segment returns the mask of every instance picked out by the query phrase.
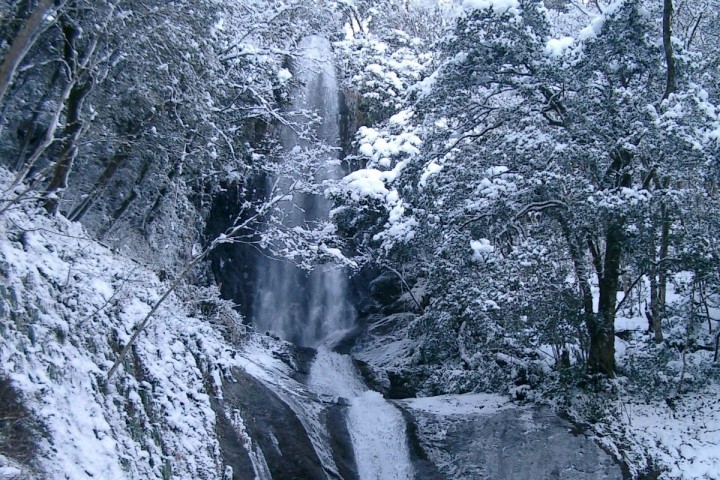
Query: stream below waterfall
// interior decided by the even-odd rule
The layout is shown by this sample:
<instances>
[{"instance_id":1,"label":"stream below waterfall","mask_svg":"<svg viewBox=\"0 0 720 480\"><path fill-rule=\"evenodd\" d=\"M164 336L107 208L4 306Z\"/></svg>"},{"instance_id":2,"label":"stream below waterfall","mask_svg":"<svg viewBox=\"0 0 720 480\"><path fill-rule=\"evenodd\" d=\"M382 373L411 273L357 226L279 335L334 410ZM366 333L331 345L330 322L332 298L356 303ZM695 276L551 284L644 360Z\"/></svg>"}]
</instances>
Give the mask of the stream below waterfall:
<instances>
[{"instance_id":1,"label":"stream below waterfall","mask_svg":"<svg viewBox=\"0 0 720 480\"><path fill-rule=\"evenodd\" d=\"M349 403L346 414L346 423L351 440L360 480L409 480L415 477L409 454L405 421L400 411L379 393L368 389L364 384L353 364L351 357L333 352L323 348L319 348L309 374L308 387L320 395L346 399Z\"/></svg>"}]
</instances>

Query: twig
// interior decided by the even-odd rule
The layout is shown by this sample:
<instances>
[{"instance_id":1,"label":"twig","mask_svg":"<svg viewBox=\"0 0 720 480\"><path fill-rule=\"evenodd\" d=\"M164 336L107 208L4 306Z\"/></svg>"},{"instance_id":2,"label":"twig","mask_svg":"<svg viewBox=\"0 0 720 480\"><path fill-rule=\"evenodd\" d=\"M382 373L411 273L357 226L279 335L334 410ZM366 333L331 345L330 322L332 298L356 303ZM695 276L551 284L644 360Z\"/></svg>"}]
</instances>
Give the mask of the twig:
<instances>
[{"instance_id":1,"label":"twig","mask_svg":"<svg viewBox=\"0 0 720 480\"><path fill-rule=\"evenodd\" d=\"M197 255L177 277L163 295L154 305L150 312L144 318L121 352L108 373L106 378L110 379L122 362L141 332L145 329L152 318L164 302L177 288L188 274L219 245L229 243L243 231L277 205L277 204L287 200L289 194L276 196L267 202L261 205L255 213L242 222L231 227L226 233L215 238L201 253ZM294 191L297 187L297 181L289 188L290 192ZM278 181L272 190L276 188Z\"/></svg>"},{"instance_id":2,"label":"twig","mask_svg":"<svg viewBox=\"0 0 720 480\"><path fill-rule=\"evenodd\" d=\"M615 313L617 313L620 309L626 300L630 295L634 288L638 283L645 275L645 274L644 270L634 281L630 286L621 300L617 305L615 309Z\"/></svg>"}]
</instances>

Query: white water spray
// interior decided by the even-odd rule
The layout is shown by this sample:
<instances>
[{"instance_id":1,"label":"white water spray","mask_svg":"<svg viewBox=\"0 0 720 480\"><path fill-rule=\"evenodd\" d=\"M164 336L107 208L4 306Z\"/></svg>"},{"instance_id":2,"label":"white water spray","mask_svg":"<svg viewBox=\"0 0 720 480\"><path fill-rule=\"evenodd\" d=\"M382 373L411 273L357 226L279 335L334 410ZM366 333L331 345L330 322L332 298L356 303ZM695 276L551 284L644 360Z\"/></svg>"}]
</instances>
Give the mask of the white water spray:
<instances>
[{"instance_id":1,"label":"white water spray","mask_svg":"<svg viewBox=\"0 0 720 480\"><path fill-rule=\"evenodd\" d=\"M298 345L317 347L340 337L354 326L354 310L348 301L348 281L344 271L319 267L309 274L285 262L265 258L258 264L254 316L254 322L258 330L271 332ZM308 387L321 396L342 397L349 401L346 420L360 480L411 480L414 476L407 444L406 424L399 410L376 392L368 390L359 376L350 357L319 348L309 374ZM302 53L294 66L294 75L304 84L293 103L294 111L314 111L321 119L313 133L316 140L330 147L339 146L339 99L330 43L325 38L312 36L304 39L300 45ZM330 205L321 195L294 195L293 203L296 207L288 206L284 212L285 227L300 226L328 216ZM289 128L281 128L280 137L283 148L291 154L313 145ZM316 180L335 179L342 177L337 155L328 154L319 166Z\"/></svg>"}]
</instances>

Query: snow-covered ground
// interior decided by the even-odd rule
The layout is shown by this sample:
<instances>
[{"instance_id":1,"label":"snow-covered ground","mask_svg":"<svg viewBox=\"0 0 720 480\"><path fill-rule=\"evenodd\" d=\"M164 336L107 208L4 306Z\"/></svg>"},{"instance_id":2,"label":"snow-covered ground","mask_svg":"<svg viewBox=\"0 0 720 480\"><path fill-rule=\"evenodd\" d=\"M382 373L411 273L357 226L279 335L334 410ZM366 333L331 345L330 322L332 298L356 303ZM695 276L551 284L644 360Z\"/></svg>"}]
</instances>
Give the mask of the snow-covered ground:
<instances>
[{"instance_id":1,"label":"snow-covered ground","mask_svg":"<svg viewBox=\"0 0 720 480\"><path fill-rule=\"evenodd\" d=\"M678 312L663 322L663 330L667 341L656 346L647 332L648 324L640 306L635 306L616 318L616 331L629 333L623 339L616 337L616 358L620 372L636 376L644 374L650 378L633 378L635 384L648 383L643 387L630 384L622 376L618 381L617 405L612 406L617 415L608 415L598 427L600 432L610 434L617 442L609 448L621 446L632 471L637 471L648 465L661 472L661 478L704 479L720 479L720 385L708 375L717 379L717 373L713 373L713 352L704 349L679 351L675 345L687 343L691 335L698 344L711 344L714 336L708 334L706 325L701 325L689 333L686 311L687 296L678 291L678 286L689 282L688 273L682 272L670 279L667 295L668 312ZM720 318L711 306L708 313L714 318ZM649 283L639 287L649 292ZM624 294L618 293L618 302Z\"/></svg>"},{"instance_id":2,"label":"snow-covered ground","mask_svg":"<svg viewBox=\"0 0 720 480\"><path fill-rule=\"evenodd\" d=\"M672 406L665 402L642 403L635 401L628 402L622 407L626 413L625 424L628 432L636 441L649 447L654 463L668 469L664 474L664 478L697 479L720 479L720 389L714 386L700 391L684 395L673 402Z\"/></svg>"}]
</instances>

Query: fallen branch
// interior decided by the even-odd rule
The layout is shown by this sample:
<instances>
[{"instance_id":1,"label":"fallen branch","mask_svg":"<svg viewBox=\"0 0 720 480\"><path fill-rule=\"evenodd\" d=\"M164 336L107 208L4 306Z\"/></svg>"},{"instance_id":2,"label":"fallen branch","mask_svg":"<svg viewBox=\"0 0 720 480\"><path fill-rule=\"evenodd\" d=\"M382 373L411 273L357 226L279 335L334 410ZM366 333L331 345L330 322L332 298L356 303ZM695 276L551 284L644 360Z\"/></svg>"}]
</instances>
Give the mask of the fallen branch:
<instances>
[{"instance_id":1,"label":"fallen branch","mask_svg":"<svg viewBox=\"0 0 720 480\"><path fill-rule=\"evenodd\" d=\"M150 312L146 315L122 350L107 374L107 378L110 379L122 362L142 331L146 328L150 321L163 303L177 288L188 274L218 246L227 243L232 243L233 239L257 220L258 220L278 204L289 199L289 194L278 195L262 205L254 214L246 219L241 223L233 226L226 233L219 236L212 241L202 252L195 256L182 272L177 277L159 300L155 303ZM290 187L290 192L294 191L297 187L298 183L297 181ZM277 186L277 181L273 189Z\"/></svg>"}]
</instances>

